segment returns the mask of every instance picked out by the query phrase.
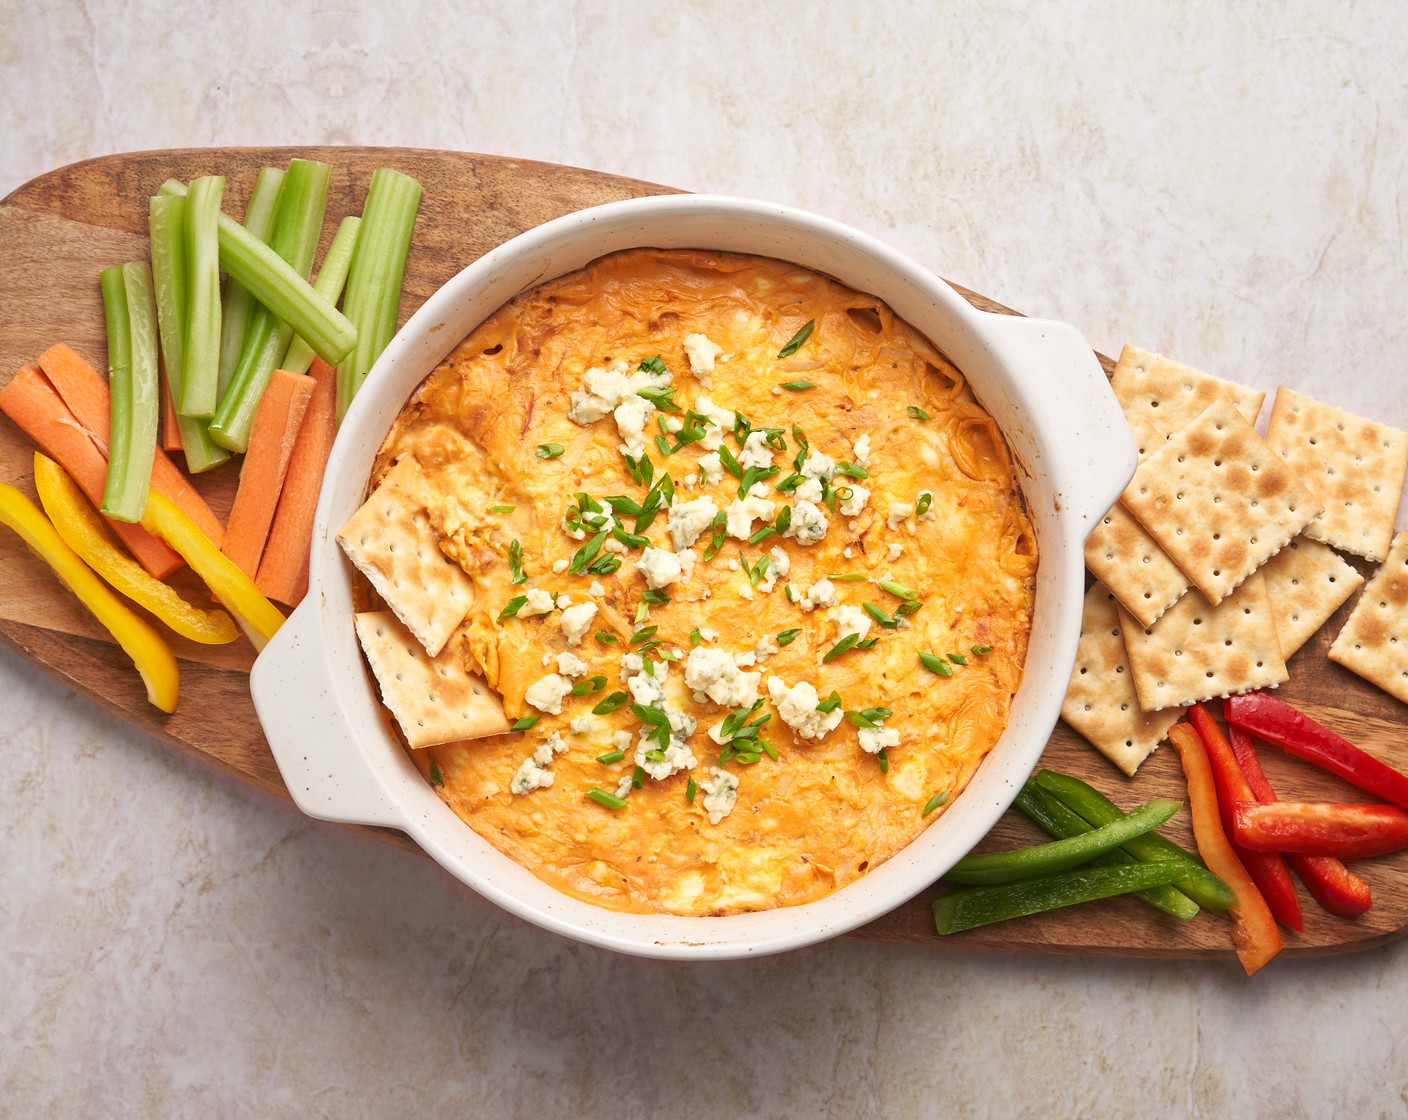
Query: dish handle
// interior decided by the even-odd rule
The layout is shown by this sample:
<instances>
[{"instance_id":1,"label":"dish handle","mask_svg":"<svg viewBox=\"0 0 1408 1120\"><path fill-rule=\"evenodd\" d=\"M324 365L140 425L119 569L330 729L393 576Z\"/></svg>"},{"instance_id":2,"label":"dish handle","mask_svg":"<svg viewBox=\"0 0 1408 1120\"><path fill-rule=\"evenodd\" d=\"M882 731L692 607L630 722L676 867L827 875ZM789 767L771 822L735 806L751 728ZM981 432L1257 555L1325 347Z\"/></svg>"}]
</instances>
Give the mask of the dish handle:
<instances>
[{"instance_id":1,"label":"dish handle","mask_svg":"<svg viewBox=\"0 0 1408 1120\"><path fill-rule=\"evenodd\" d=\"M1103 369L1088 341L1076 328L1065 322L991 313L995 337L999 338L1003 356L1013 371L1030 415L1043 415L1060 435L1046 450L1055 461L1046 465L1062 483L1058 498L1064 510L1078 519L1082 541L1115 503L1133 475L1138 459L1135 441Z\"/></svg>"},{"instance_id":2,"label":"dish handle","mask_svg":"<svg viewBox=\"0 0 1408 1120\"><path fill-rule=\"evenodd\" d=\"M346 823L399 827L404 818L391 805L377 777L370 771L356 745L356 737L338 701L330 654L324 639L315 596L309 596L289 617L256 660L251 671L250 686L256 712L283 779L296 805L305 813L316 818Z\"/></svg>"}]
</instances>

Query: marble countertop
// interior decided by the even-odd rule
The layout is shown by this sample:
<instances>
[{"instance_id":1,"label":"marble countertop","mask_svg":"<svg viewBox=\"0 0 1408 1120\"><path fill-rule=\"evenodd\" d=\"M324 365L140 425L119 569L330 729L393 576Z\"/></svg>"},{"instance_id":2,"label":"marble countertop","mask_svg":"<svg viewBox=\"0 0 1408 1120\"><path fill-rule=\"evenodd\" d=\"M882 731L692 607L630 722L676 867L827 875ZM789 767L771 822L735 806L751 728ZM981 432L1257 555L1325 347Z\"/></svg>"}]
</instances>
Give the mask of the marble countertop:
<instances>
[{"instance_id":1,"label":"marble countertop","mask_svg":"<svg viewBox=\"0 0 1408 1120\"><path fill-rule=\"evenodd\" d=\"M1106 354L1127 341L1266 389L1283 383L1408 429L1405 198L1408 188L1407 45L1397 4L1223 3L810 3L296 4L186 5L60 0L0 8L0 197L42 171L88 156L148 148L277 143L391 144L481 151L582 166L687 188L781 200L849 221L1012 308L1074 322ZM17 1116L566 1116L894 1117L956 1115L1402 1116L1408 1108L1408 943L1339 958L1278 961L1249 981L1235 964L1018 956L843 940L773 959L689 966L633 960L572 944L506 916L423 859L307 818L128 728L0 649L0 836L0 1112Z\"/></svg>"}]
</instances>

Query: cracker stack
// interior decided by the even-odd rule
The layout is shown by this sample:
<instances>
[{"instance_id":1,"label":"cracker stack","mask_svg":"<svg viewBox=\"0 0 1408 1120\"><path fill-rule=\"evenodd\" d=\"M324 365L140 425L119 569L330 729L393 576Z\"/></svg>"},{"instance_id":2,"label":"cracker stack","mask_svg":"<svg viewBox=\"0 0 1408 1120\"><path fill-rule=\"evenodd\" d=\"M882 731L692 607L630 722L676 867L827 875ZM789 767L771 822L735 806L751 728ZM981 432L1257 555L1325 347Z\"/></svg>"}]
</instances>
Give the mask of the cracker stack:
<instances>
[{"instance_id":1,"label":"cracker stack","mask_svg":"<svg viewBox=\"0 0 1408 1120\"><path fill-rule=\"evenodd\" d=\"M1393 539L1393 526L1408 469L1408 436L1283 388L1278 391L1264 440L1253 427L1266 395L1131 347L1124 348L1111 383L1140 449L1140 464L1120 500L1091 534L1084 557L1097 581L1086 595L1081 642L1062 717L1131 777L1189 705L1251 689L1273 687L1288 679L1287 661L1365 581L1335 549L1384 562L1332 648L1330 657L1408 703L1408 533Z\"/></svg>"},{"instance_id":2,"label":"cracker stack","mask_svg":"<svg viewBox=\"0 0 1408 1120\"><path fill-rule=\"evenodd\" d=\"M451 642L474 602L474 584L459 566L442 552L426 506L433 490L415 457L400 458L336 537L345 553L391 610L356 614L355 628L387 708L391 711L409 746L419 748L502 733L510 730L499 696L467 666L459 645Z\"/></svg>"}]
</instances>

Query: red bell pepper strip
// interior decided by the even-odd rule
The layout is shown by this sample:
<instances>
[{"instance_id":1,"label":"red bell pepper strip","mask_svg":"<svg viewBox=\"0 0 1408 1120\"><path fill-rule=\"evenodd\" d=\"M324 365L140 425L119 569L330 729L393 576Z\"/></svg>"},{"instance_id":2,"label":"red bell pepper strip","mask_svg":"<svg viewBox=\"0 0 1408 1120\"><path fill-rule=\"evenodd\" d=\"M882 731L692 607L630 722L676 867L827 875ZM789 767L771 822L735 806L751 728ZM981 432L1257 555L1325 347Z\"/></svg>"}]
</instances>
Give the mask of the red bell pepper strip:
<instances>
[{"instance_id":1,"label":"red bell pepper strip","mask_svg":"<svg viewBox=\"0 0 1408 1120\"><path fill-rule=\"evenodd\" d=\"M1286 863L1320 905L1329 912L1341 917L1353 919L1368 911L1372 905L1372 891L1368 882L1353 872L1341 861L1331 856L1306 853L1282 853ZM1263 804L1276 802L1280 799L1265 776L1250 735L1243 729L1234 725L1229 728L1229 741L1256 800Z\"/></svg>"},{"instance_id":2,"label":"red bell pepper strip","mask_svg":"<svg viewBox=\"0 0 1408 1120\"><path fill-rule=\"evenodd\" d=\"M1408 776L1368 754L1350 742L1284 702L1263 692L1252 692L1231 697L1224 704L1224 718L1251 733L1340 776L1360 788L1402 808L1408 809Z\"/></svg>"},{"instance_id":3,"label":"red bell pepper strip","mask_svg":"<svg viewBox=\"0 0 1408 1120\"><path fill-rule=\"evenodd\" d=\"M1259 851L1298 851L1352 858L1389 854L1408 848L1408 812L1391 805L1312 802L1278 802L1271 804L1241 802L1235 807L1234 820L1237 837L1244 847Z\"/></svg>"},{"instance_id":4,"label":"red bell pepper strip","mask_svg":"<svg viewBox=\"0 0 1408 1120\"><path fill-rule=\"evenodd\" d=\"M1237 803L1257 800L1228 741L1205 707L1197 703L1188 710L1188 717L1201 740L1211 765L1223 829L1231 841L1237 856L1254 882L1276 920L1283 925L1298 932L1303 929L1303 916L1292 878L1284 860L1278 851L1249 851L1239 843L1234 833L1233 808Z\"/></svg>"},{"instance_id":5,"label":"red bell pepper strip","mask_svg":"<svg viewBox=\"0 0 1408 1120\"><path fill-rule=\"evenodd\" d=\"M1227 911L1233 920L1232 937L1237 954L1248 976L1269 961L1281 948L1281 936L1272 913L1236 854L1221 825L1211 765L1200 738L1189 724L1179 722L1169 731L1169 737L1179 753L1188 788L1193 830L1199 853L1211 871L1223 879L1238 897L1237 905Z\"/></svg>"}]
</instances>

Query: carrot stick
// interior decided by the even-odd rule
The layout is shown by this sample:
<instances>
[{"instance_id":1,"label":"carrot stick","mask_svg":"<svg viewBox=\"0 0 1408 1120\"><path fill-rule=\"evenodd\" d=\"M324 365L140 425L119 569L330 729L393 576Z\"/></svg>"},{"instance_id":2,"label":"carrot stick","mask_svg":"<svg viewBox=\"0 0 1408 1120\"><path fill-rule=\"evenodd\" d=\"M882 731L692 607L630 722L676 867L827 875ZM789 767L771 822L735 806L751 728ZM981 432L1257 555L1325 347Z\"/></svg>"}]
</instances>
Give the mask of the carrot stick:
<instances>
[{"instance_id":1,"label":"carrot stick","mask_svg":"<svg viewBox=\"0 0 1408 1120\"><path fill-rule=\"evenodd\" d=\"M294 447L263 556L258 569L256 585L269 598L293 607L301 601L307 590L314 516L325 470L336 433L336 370L320 358L314 357L310 370L315 386Z\"/></svg>"},{"instance_id":2,"label":"carrot stick","mask_svg":"<svg viewBox=\"0 0 1408 1120\"><path fill-rule=\"evenodd\" d=\"M107 466L105 454L95 443L89 430L78 421L36 365L23 366L0 392L0 411L4 412L70 474L95 506L100 506L106 482ZM181 566L181 558L160 540L136 524L107 520L108 524L147 571L157 578L165 578Z\"/></svg>"},{"instance_id":3,"label":"carrot stick","mask_svg":"<svg viewBox=\"0 0 1408 1120\"><path fill-rule=\"evenodd\" d=\"M39 355L38 364L67 408L106 456L110 434L110 405L108 384L78 353L64 343L58 343ZM223 539L224 531L219 520L182 472L164 452L158 451L153 462L152 487L165 494L183 510L218 547Z\"/></svg>"},{"instance_id":4,"label":"carrot stick","mask_svg":"<svg viewBox=\"0 0 1408 1120\"><path fill-rule=\"evenodd\" d=\"M171 387L163 369L161 398L162 416L161 427L162 435L161 449L167 451L183 451L183 446L180 435L177 415L171 393Z\"/></svg>"},{"instance_id":5,"label":"carrot stick","mask_svg":"<svg viewBox=\"0 0 1408 1120\"><path fill-rule=\"evenodd\" d=\"M315 383L310 376L275 370L260 400L252 425L248 450L241 468L240 481L232 508L222 552L252 579L257 571L292 453Z\"/></svg>"}]
</instances>

